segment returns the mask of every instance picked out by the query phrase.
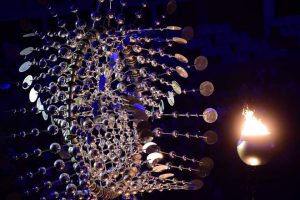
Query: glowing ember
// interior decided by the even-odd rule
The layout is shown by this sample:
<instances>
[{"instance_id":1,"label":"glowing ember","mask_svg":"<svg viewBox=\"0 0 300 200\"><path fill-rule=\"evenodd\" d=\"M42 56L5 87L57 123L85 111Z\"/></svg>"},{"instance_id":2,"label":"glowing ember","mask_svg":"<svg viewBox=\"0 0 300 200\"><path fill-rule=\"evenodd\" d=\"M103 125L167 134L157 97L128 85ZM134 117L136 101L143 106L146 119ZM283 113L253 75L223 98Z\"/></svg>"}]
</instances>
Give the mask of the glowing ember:
<instances>
[{"instance_id":1,"label":"glowing ember","mask_svg":"<svg viewBox=\"0 0 300 200\"><path fill-rule=\"evenodd\" d=\"M245 118L245 121L242 130L241 135L244 136L262 136L269 135L270 133L267 127L262 123L260 119L258 119L254 116L254 112L248 109L244 109L243 114Z\"/></svg>"}]
</instances>

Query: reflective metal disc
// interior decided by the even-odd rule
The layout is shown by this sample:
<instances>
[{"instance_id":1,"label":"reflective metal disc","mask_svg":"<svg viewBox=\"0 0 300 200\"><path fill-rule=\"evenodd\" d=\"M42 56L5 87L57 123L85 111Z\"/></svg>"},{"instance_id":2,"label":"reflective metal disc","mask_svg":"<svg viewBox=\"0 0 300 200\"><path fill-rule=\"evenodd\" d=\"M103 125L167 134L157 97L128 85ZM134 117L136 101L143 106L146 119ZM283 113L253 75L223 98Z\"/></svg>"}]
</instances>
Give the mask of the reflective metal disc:
<instances>
[{"instance_id":1,"label":"reflective metal disc","mask_svg":"<svg viewBox=\"0 0 300 200\"><path fill-rule=\"evenodd\" d=\"M174 175L173 173L164 173L166 174L161 174L159 177L159 179L167 179L175 176Z\"/></svg>"},{"instance_id":2,"label":"reflective metal disc","mask_svg":"<svg viewBox=\"0 0 300 200\"><path fill-rule=\"evenodd\" d=\"M40 98L38 98L36 104L37 109L38 107L39 112L38 113L42 112L43 110L44 112L44 106L43 106Z\"/></svg>"},{"instance_id":3,"label":"reflective metal disc","mask_svg":"<svg viewBox=\"0 0 300 200\"><path fill-rule=\"evenodd\" d=\"M183 38L177 37L173 37L172 40L177 43L182 44L187 44L187 40Z\"/></svg>"},{"instance_id":4,"label":"reflective metal disc","mask_svg":"<svg viewBox=\"0 0 300 200\"><path fill-rule=\"evenodd\" d=\"M190 40L194 38L194 30L191 26L187 26L183 28L182 33L182 37L186 39L186 40Z\"/></svg>"},{"instance_id":5,"label":"reflective metal disc","mask_svg":"<svg viewBox=\"0 0 300 200\"><path fill-rule=\"evenodd\" d=\"M217 120L218 116L218 114L216 110L212 108L208 108L204 110L203 114L203 118L205 122L209 123L213 123Z\"/></svg>"},{"instance_id":6,"label":"reflective metal disc","mask_svg":"<svg viewBox=\"0 0 300 200\"><path fill-rule=\"evenodd\" d=\"M175 92L176 92L179 96L182 92L180 85L175 81L172 81L172 87Z\"/></svg>"},{"instance_id":7,"label":"reflective metal disc","mask_svg":"<svg viewBox=\"0 0 300 200\"><path fill-rule=\"evenodd\" d=\"M49 120L48 119L48 114L44 111L42 111L42 116L45 121Z\"/></svg>"},{"instance_id":8,"label":"reflective metal disc","mask_svg":"<svg viewBox=\"0 0 300 200\"><path fill-rule=\"evenodd\" d=\"M28 61L24 63L20 66L19 71L20 72L24 72L28 70L32 65L32 62Z\"/></svg>"},{"instance_id":9,"label":"reflective metal disc","mask_svg":"<svg viewBox=\"0 0 300 200\"><path fill-rule=\"evenodd\" d=\"M163 160L163 155L161 153L155 152L153 153L152 153L147 156L147 160L149 164L154 164L154 165L158 163L162 158Z\"/></svg>"},{"instance_id":10,"label":"reflective metal disc","mask_svg":"<svg viewBox=\"0 0 300 200\"><path fill-rule=\"evenodd\" d=\"M183 63L188 63L189 61L186 57L180 54L175 54L175 58L179 61Z\"/></svg>"},{"instance_id":11,"label":"reflective metal disc","mask_svg":"<svg viewBox=\"0 0 300 200\"><path fill-rule=\"evenodd\" d=\"M26 77L25 78L23 82L22 87L23 89L27 89L32 85L33 81L33 76L29 75Z\"/></svg>"},{"instance_id":12,"label":"reflective metal disc","mask_svg":"<svg viewBox=\"0 0 300 200\"><path fill-rule=\"evenodd\" d=\"M202 83L201 83L199 87L199 90L202 95L207 97L208 96L212 95L214 91L214 86L210 81L206 81Z\"/></svg>"},{"instance_id":13,"label":"reflective metal disc","mask_svg":"<svg viewBox=\"0 0 300 200\"><path fill-rule=\"evenodd\" d=\"M32 101L32 103L36 101L38 97L38 92L33 88L31 88L29 95L29 99L31 103Z\"/></svg>"},{"instance_id":14,"label":"reflective metal disc","mask_svg":"<svg viewBox=\"0 0 300 200\"><path fill-rule=\"evenodd\" d=\"M198 190L202 188L204 184L202 180L198 179L196 179L191 181L190 181L188 185L188 188L186 189L191 190Z\"/></svg>"},{"instance_id":15,"label":"reflective metal disc","mask_svg":"<svg viewBox=\"0 0 300 200\"><path fill-rule=\"evenodd\" d=\"M162 113L164 112L164 104L163 100L161 100L159 106L159 112Z\"/></svg>"},{"instance_id":16,"label":"reflective metal disc","mask_svg":"<svg viewBox=\"0 0 300 200\"><path fill-rule=\"evenodd\" d=\"M208 65L208 61L206 57L202 56L198 56L195 60L194 63L195 69L199 71L202 71L206 69Z\"/></svg>"},{"instance_id":17,"label":"reflective metal disc","mask_svg":"<svg viewBox=\"0 0 300 200\"><path fill-rule=\"evenodd\" d=\"M170 106L174 106L175 103L174 94L173 92L168 91L168 96L167 100Z\"/></svg>"},{"instance_id":18,"label":"reflective metal disc","mask_svg":"<svg viewBox=\"0 0 300 200\"><path fill-rule=\"evenodd\" d=\"M37 35L36 33L30 33L23 35L24 38L33 37Z\"/></svg>"},{"instance_id":19,"label":"reflective metal disc","mask_svg":"<svg viewBox=\"0 0 300 200\"><path fill-rule=\"evenodd\" d=\"M169 169L169 167L165 165L158 165L154 167L153 167L152 171L155 172L157 172L158 173Z\"/></svg>"},{"instance_id":20,"label":"reflective metal disc","mask_svg":"<svg viewBox=\"0 0 300 200\"><path fill-rule=\"evenodd\" d=\"M34 48L32 47L28 47L24 49L20 52L21 57L22 56L26 56L30 54L34 51Z\"/></svg>"},{"instance_id":21,"label":"reflective metal disc","mask_svg":"<svg viewBox=\"0 0 300 200\"><path fill-rule=\"evenodd\" d=\"M182 28L178 26L169 26L165 28L168 30L174 30L175 31L183 29Z\"/></svg>"},{"instance_id":22,"label":"reflective metal disc","mask_svg":"<svg viewBox=\"0 0 300 200\"><path fill-rule=\"evenodd\" d=\"M188 76L188 72L182 67L178 66L176 68L176 73L177 71L178 75L184 78L188 78L189 74Z\"/></svg>"}]
</instances>

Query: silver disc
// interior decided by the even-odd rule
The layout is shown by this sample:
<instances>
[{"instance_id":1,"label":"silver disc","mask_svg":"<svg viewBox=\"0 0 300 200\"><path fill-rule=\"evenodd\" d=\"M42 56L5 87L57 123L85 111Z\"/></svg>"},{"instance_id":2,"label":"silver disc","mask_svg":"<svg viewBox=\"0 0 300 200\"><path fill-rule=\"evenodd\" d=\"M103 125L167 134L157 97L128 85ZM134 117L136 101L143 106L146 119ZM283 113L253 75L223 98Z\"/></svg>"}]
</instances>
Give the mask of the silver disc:
<instances>
[{"instance_id":1,"label":"silver disc","mask_svg":"<svg viewBox=\"0 0 300 200\"><path fill-rule=\"evenodd\" d=\"M198 56L195 60L194 62L194 66L196 70L201 71L205 70L206 69L208 65L208 61L206 57L202 56Z\"/></svg>"},{"instance_id":2,"label":"silver disc","mask_svg":"<svg viewBox=\"0 0 300 200\"><path fill-rule=\"evenodd\" d=\"M199 87L199 90L202 95L207 97L208 96L212 95L214 91L214 86L210 81L206 81L202 83L201 83Z\"/></svg>"},{"instance_id":3,"label":"silver disc","mask_svg":"<svg viewBox=\"0 0 300 200\"><path fill-rule=\"evenodd\" d=\"M188 78L189 74L188 76L188 72L182 67L178 66L176 68L176 73L177 71L178 75L184 78Z\"/></svg>"},{"instance_id":4,"label":"silver disc","mask_svg":"<svg viewBox=\"0 0 300 200\"><path fill-rule=\"evenodd\" d=\"M173 92L168 91L168 95L167 100L170 106L174 106L175 102L174 96Z\"/></svg>"},{"instance_id":5,"label":"silver disc","mask_svg":"<svg viewBox=\"0 0 300 200\"><path fill-rule=\"evenodd\" d=\"M21 57L22 56L26 56L30 54L34 51L34 48L32 47L28 47L24 49L20 52Z\"/></svg>"},{"instance_id":6,"label":"silver disc","mask_svg":"<svg viewBox=\"0 0 300 200\"><path fill-rule=\"evenodd\" d=\"M48 119L48 114L44 111L42 111L42 116L45 121L49 120Z\"/></svg>"},{"instance_id":7,"label":"silver disc","mask_svg":"<svg viewBox=\"0 0 300 200\"><path fill-rule=\"evenodd\" d=\"M24 33L23 38L33 37L37 35L36 33L27 33L29 34L25 34Z\"/></svg>"},{"instance_id":8,"label":"silver disc","mask_svg":"<svg viewBox=\"0 0 300 200\"><path fill-rule=\"evenodd\" d=\"M188 43L186 39L178 37L173 37L172 40L177 43L181 44L185 44L184 45Z\"/></svg>"},{"instance_id":9,"label":"silver disc","mask_svg":"<svg viewBox=\"0 0 300 200\"><path fill-rule=\"evenodd\" d=\"M44 106L43 106L40 98L38 98L36 104L36 106L39 111L39 113L43 111L44 111Z\"/></svg>"},{"instance_id":10,"label":"silver disc","mask_svg":"<svg viewBox=\"0 0 300 200\"><path fill-rule=\"evenodd\" d=\"M28 61L27 61L21 65L19 69L19 72L24 72L28 70L32 65L32 62Z\"/></svg>"},{"instance_id":11,"label":"silver disc","mask_svg":"<svg viewBox=\"0 0 300 200\"><path fill-rule=\"evenodd\" d=\"M159 179L167 179L175 176L174 175L173 173L164 173L166 174L161 174L159 177Z\"/></svg>"},{"instance_id":12,"label":"silver disc","mask_svg":"<svg viewBox=\"0 0 300 200\"><path fill-rule=\"evenodd\" d=\"M182 28L178 26L170 26L166 27L167 30L171 30L176 31L183 29Z\"/></svg>"},{"instance_id":13,"label":"silver disc","mask_svg":"<svg viewBox=\"0 0 300 200\"><path fill-rule=\"evenodd\" d=\"M23 89L27 89L32 85L33 81L33 76L29 75L26 77L25 78L23 82L22 87Z\"/></svg>"},{"instance_id":14,"label":"silver disc","mask_svg":"<svg viewBox=\"0 0 300 200\"><path fill-rule=\"evenodd\" d=\"M218 116L218 114L216 110L212 108L208 108L204 110L203 114L203 118L205 122L209 123L213 123L217 120Z\"/></svg>"},{"instance_id":15,"label":"silver disc","mask_svg":"<svg viewBox=\"0 0 300 200\"><path fill-rule=\"evenodd\" d=\"M164 112L164 104L163 100L161 100L159 106L159 112L162 113Z\"/></svg>"},{"instance_id":16,"label":"silver disc","mask_svg":"<svg viewBox=\"0 0 300 200\"><path fill-rule=\"evenodd\" d=\"M32 101L32 103L36 101L38 97L38 92L33 88L31 88L29 95L29 99L31 103Z\"/></svg>"},{"instance_id":17,"label":"silver disc","mask_svg":"<svg viewBox=\"0 0 300 200\"><path fill-rule=\"evenodd\" d=\"M175 94L176 92L179 96L182 92L180 85L175 81L172 81L171 85L172 83L172 87L175 92Z\"/></svg>"},{"instance_id":18,"label":"silver disc","mask_svg":"<svg viewBox=\"0 0 300 200\"><path fill-rule=\"evenodd\" d=\"M188 63L189 62L187 58L184 56L180 54L176 53L174 57L179 61L183 63Z\"/></svg>"},{"instance_id":19,"label":"silver disc","mask_svg":"<svg viewBox=\"0 0 300 200\"><path fill-rule=\"evenodd\" d=\"M169 169L169 167L165 165L158 165L154 167L153 167L152 171L158 173Z\"/></svg>"}]
</instances>

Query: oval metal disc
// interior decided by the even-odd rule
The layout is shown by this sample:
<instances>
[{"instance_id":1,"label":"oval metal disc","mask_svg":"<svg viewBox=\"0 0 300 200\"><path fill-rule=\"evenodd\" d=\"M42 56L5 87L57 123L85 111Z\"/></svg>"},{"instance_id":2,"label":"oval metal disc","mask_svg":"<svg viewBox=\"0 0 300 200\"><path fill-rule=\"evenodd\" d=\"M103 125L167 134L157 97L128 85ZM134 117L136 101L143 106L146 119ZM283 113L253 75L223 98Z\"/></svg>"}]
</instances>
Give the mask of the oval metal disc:
<instances>
[{"instance_id":1,"label":"oval metal disc","mask_svg":"<svg viewBox=\"0 0 300 200\"><path fill-rule=\"evenodd\" d=\"M174 175L173 173L164 173L166 174L161 174L159 177L159 179L167 179L175 176Z\"/></svg>"},{"instance_id":2,"label":"oval metal disc","mask_svg":"<svg viewBox=\"0 0 300 200\"><path fill-rule=\"evenodd\" d=\"M34 48L32 47L28 47L24 49L20 52L21 57L22 56L26 56L30 54L34 51Z\"/></svg>"},{"instance_id":3,"label":"oval metal disc","mask_svg":"<svg viewBox=\"0 0 300 200\"><path fill-rule=\"evenodd\" d=\"M152 153L147 156L147 160L149 164L152 164L157 162L162 159L163 159L163 155L161 153L155 152L153 153Z\"/></svg>"},{"instance_id":4,"label":"oval metal disc","mask_svg":"<svg viewBox=\"0 0 300 200\"><path fill-rule=\"evenodd\" d=\"M191 26L187 26L183 28L182 33L182 37L188 40L189 40L193 39L194 35L194 30Z\"/></svg>"},{"instance_id":5,"label":"oval metal disc","mask_svg":"<svg viewBox=\"0 0 300 200\"><path fill-rule=\"evenodd\" d=\"M177 43L181 44L185 44L184 45L188 43L186 39L178 37L173 37L172 40Z\"/></svg>"},{"instance_id":6,"label":"oval metal disc","mask_svg":"<svg viewBox=\"0 0 300 200\"><path fill-rule=\"evenodd\" d=\"M208 61L206 57L204 56L199 56L195 59L194 63L195 69L199 71L202 71L206 69L208 65Z\"/></svg>"},{"instance_id":7,"label":"oval metal disc","mask_svg":"<svg viewBox=\"0 0 300 200\"><path fill-rule=\"evenodd\" d=\"M19 69L19 72L24 72L28 70L32 65L32 62L31 61L27 61L21 65Z\"/></svg>"},{"instance_id":8,"label":"oval metal disc","mask_svg":"<svg viewBox=\"0 0 300 200\"><path fill-rule=\"evenodd\" d=\"M36 101L38 97L38 92L33 88L31 88L29 95L29 99L31 103L32 101L32 103Z\"/></svg>"},{"instance_id":9,"label":"oval metal disc","mask_svg":"<svg viewBox=\"0 0 300 200\"><path fill-rule=\"evenodd\" d=\"M167 30L171 30L176 31L183 29L182 28L178 26L170 26L166 27Z\"/></svg>"},{"instance_id":10,"label":"oval metal disc","mask_svg":"<svg viewBox=\"0 0 300 200\"><path fill-rule=\"evenodd\" d=\"M168 95L167 100L170 106L174 106L175 102L174 96L173 92L168 91Z\"/></svg>"},{"instance_id":11,"label":"oval metal disc","mask_svg":"<svg viewBox=\"0 0 300 200\"><path fill-rule=\"evenodd\" d=\"M23 38L33 37L37 35L36 33L30 33L23 35Z\"/></svg>"},{"instance_id":12,"label":"oval metal disc","mask_svg":"<svg viewBox=\"0 0 300 200\"><path fill-rule=\"evenodd\" d=\"M49 120L48 119L48 114L44 111L42 111L42 116L45 121Z\"/></svg>"},{"instance_id":13,"label":"oval metal disc","mask_svg":"<svg viewBox=\"0 0 300 200\"><path fill-rule=\"evenodd\" d=\"M182 92L180 85L175 81L170 82L172 83L172 87L175 92L175 94L176 92L179 96Z\"/></svg>"},{"instance_id":14,"label":"oval metal disc","mask_svg":"<svg viewBox=\"0 0 300 200\"><path fill-rule=\"evenodd\" d=\"M43 106L40 98L38 98L36 104L37 109L38 107L39 113L44 110L44 106Z\"/></svg>"},{"instance_id":15,"label":"oval metal disc","mask_svg":"<svg viewBox=\"0 0 300 200\"><path fill-rule=\"evenodd\" d=\"M164 112L164 104L163 100L161 100L159 106L159 112L162 113Z\"/></svg>"},{"instance_id":16,"label":"oval metal disc","mask_svg":"<svg viewBox=\"0 0 300 200\"><path fill-rule=\"evenodd\" d=\"M182 67L178 66L176 68L176 73L177 71L178 75L184 78L188 78L189 74L188 76L188 72Z\"/></svg>"},{"instance_id":17,"label":"oval metal disc","mask_svg":"<svg viewBox=\"0 0 300 200\"><path fill-rule=\"evenodd\" d=\"M25 78L23 82L22 87L23 89L27 89L32 85L33 81L33 76L29 75L26 77Z\"/></svg>"},{"instance_id":18,"label":"oval metal disc","mask_svg":"<svg viewBox=\"0 0 300 200\"><path fill-rule=\"evenodd\" d=\"M186 57L182 55L177 53L176 55L175 53L175 58L179 61L183 63L188 63L189 61Z\"/></svg>"},{"instance_id":19,"label":"oval metal disc","mask_svg":"<svg viewBox=\"0 0 300 200\"><path fill-rule=\"evenodd\" d=\"M154 167L153 167L152 171L158 173L169 169L169 167L165 165L158 165Z\"/></svg>"},{"instance_id":20,"label":"oval metal disc","mask_svg":"<svg viewBox=\"0 0 300 200\"><path fill-rule=\"evenodd\" d=\"M214 85L209 81L204 81L206 82L201 83L199 87L199 90L201 94L202 95L207 97L213 94L214 90Z\"/></svg>"}]
</instances>

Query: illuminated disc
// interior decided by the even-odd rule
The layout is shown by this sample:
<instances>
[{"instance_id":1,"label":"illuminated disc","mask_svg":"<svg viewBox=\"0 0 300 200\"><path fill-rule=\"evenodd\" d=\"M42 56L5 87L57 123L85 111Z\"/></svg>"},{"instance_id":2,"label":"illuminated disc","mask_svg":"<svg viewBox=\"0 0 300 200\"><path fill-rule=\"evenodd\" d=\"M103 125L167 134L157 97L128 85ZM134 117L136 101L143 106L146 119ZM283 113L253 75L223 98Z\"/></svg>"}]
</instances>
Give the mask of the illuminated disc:
<instances>
[{"instance_id":1,"label":"illuminated disc","mask_svg":"<svg viewBox=\"0 0 300 200\"><path fill-rule=\"evenodd\" d=\"M36 33L30 33L23 35L24 38L33 37L37 35Z\"/></svg>"},{"instance_id":2,"label":"illuminated disc","mask_svg":"<svg viewBox=\"0 0 300 200\"><path fill-rule=\"evenodd\" d=\"M23 89L27 89L32 85L33 81L33 76L29 75L26 77L25 78L23 82L22 87Z\"/></svg>"},{"instance_id":3,"label":"illuminated disc","mask_svg":"<svg viewBox=\"0 0 300 200\"><path fill-rule=\"evenodd\" d=\"M178 75L184 78L188 78L189 74L188 76L188 72L182 67L178 66L176 68L176 73L177 71Z\"/></svg>"},{"instance_id":4,"label":"illuminated disc","mask_svg":"<svg viewBox=\"0 0 300 200\"><path fill-rule=\"evenodd\" d=\"M21 57L22 56L26 56L30 54L34 51L34 48L32 47L28 47L24 49L20 52Z\"/></svg>"},{"instance_id":5,"label":"illuminated disc","mask_svg":"<svg viewBox=\"0 0 300 200\"><path fill-rule=\"evenodd\" d=\"M20 66L19 71L20 72L25 72L26 71L31 67L32 63L33 62L28 61L24 63Z\"/></svg>"},{"instance_id":6,"label":"illuminated disc","mask_svg":"<svg viewBox=\"0 0 300 200\"><path fill-rule=\"evenodd\" d=\"M182 92L180 85L175 81L172 81L171 85L172 83L172 87L175 92L176 93L180 95Z\"/></svg>"},{"instance_id":7,"label":"illuminated disc","mask_svg":"<svg viewBox=\"0 0 300 200\"><path fill-rule=\"evenodd\" d=\"M171 15L172 14L176 11L177 7L177 2L174 0L170 0L167 5L167 10L166 8L167 14Z\"/></svg>"},{"instance_id":8,"label":"illuminated disc","mask_svg":"<svg viewBox=\"0 0 300 200\"><path fill-rule=\"evenodd\" d=\"M42 111L42 116L45 121L49 120L48 119L48 114L44 111Z\"/></svg>"},{"instance_id":9,"label":"illuminated disc","mask_svg":"<svg viewBox=\"0 0 300 200\"><path fill-rule=\"evenodd\" d=\"M155 152L153 153L152 153L147 156L147 160L149 164L157 164L162 158L163 160L163 155L161 153Z\"/></svg>"},{"instance_id":10,"label":"illuminated disc","mask_svg":"<svg viewBox=\"0 0 300 200\"><path fill-rule=\"evenodd\" d=\"M161 100L159 106L159 112L162 113L164 112L164 104L163 100Z\"/></svg>"},{"instance_id":11,"label":"illuminated disc","mask_svg":"<svg viewBox=\"0 0 300 200\"><path fill-rule=\"evenodd\" d=\"M172 40L177 43L182 44L187 44L188 43L186 39L178 37L173 37Z\"/></svg>"},{"instance_id":12,"label":"illuminated disc","mask_svg":"<svg viewBox=\"0 0 300 200\"><path fill-rule=\"evenodd\" d=\"M172 173L164 173L166 174L161 174L159 177L159 179L166 179L174 177L174 174Z\"/></svg>"},{"instance_id":13,"label":"illuminated disc","mask_svg":"<svg viewBox=\"0 0 300 200\"><path fill-rule=\"evenodd\" d=\"M188 63L189 62L187 58L184 56L180 54L175 54L175 58L179 61L183 63Z\"/></svg>"},{"instance_id":14,"label":"illuminated disc","mask_svg":"<svg viewBox=\"0 0 300 200\"><path fill-rule=\"evenodd\" d=\"M216 143L218 139L218 135L213 131L209 130L208 132L207 130L203 136L205 137L205 142L210 145L214 144Z\"/></svg>"},{"instance_id":15,"label":"illuminated disc","mask_svg":"<svg viewBox=\"0 0 300 200\"><path fill-rule=\"evenodd\" d=\"M182 33L182 37L186 39L186 40L190 40L194 38L194 30L191 26L187 26L183 28Z\"/></svg>"},{"instance_id":16,"label":"illuminated disc","mask_svg":"<svg viewBox=\"0 0 300 200\"><path fill-rule=\"evenodd\" d=\"M207 108L203 113L203 118L205 122L209 123L213 123L217 120L218 116L218 114L216 110L212 108Z\"/></svg>"},{"instance_id":17,"label":"illuminated disc","mask_svg":"<svg viewBox=\"0 0 300 200\"><path fill-rule=\"evenodd\" d=\"M178 26L170 26L166 27L167 30L171 30L176 31L183 29L182 28Z\"/></svg>"},{"instance_id":18,"label":"illuminated disc","mask_svg":"<svg viewBox=\"0 0 300 200\"><path fill-rule=\"evenodd\" d=\"M173 92L168 91L168 95L167 100L170 106L174 106L175 102L174 96Z\"/></svg>"},{"instance_id":19,"label":"illuminated disc","mask_svg":"<svg viewBox=\"0 0 300 200\"><path fill-rule=\"evenodd\" d=\"M188 183L188 188L186 189L191 190L198 190L202 188L204 184L203 181L200 180L200 179L197 179L193 180Z\"/></svg>"},{"instance_id":20,"label":"illuminated disc","mask_svg":"<svg viewBox=\"0 0 300 200\"><path fill-rule=\"evenodd\" d=\"M44 112L44 106L43 106L40 98L38 98L36 104L37 109L39 110L38 113L42 112L43 110Z\"/></svg>"},{"instance_id":21,"label":"illuminated disc","mask_svg":"<svg viewBox=\"0 0 300 200\"><path fill-rule=\"evenodd\" d=\"M214 86L210 81L206 81L202 83L201 83L199 87L199 90L202 95L207 97L208 96L212 95L214 91Z\"/></svg>"},{"instance_id":22,"label":"illuminated disc","mask_svg":"<svg viewBox=\"0 0 300 200\"><path fill-rule=\"evenodd\" d=\"M205 70L206 69L208 65L208 61L206 57L202 56L198 56L195 60L194 62L194 66L196 70L201 71Z\"/></svg>"},{"instance_id":23,"label":"illuminated disc","mask_svg":"<svg viewBox=\"0 0 300 200\"><path fill-rule=\"evenodd\" d=\"M149 149L149 147L154 145L157 146L157 144L153 142L147 142L147 143L143 145L142 149L145 154L147 149L148 147Z\"/></svg>"},{"instance_id":24,"label":"illuminated disc","mask_svg":"<svg viewBox=\"0 0 300 200\"><path fill-rule=\"evenodd\" d=\"M169 167L165 165L158 165L154 167L153 167L152 171L158 173L160 173L161 172L169 169Z\"/></svg>"},{"instance_id":25,"label":"illuminated disc","mask_svg":"<svg viewBox=\"0 0 300 200\"><path fill-rule=\"evenodd\" d=\"M36 101L38 97L38 92L33 88L31 88L29 95L29 99L31 103L32 101L32 103Z\"/></svg>"}]
</instances>

